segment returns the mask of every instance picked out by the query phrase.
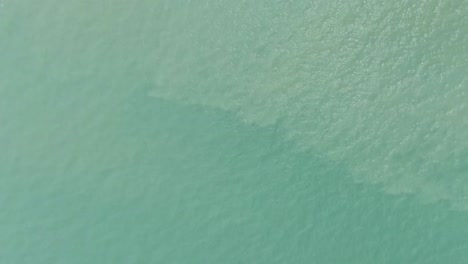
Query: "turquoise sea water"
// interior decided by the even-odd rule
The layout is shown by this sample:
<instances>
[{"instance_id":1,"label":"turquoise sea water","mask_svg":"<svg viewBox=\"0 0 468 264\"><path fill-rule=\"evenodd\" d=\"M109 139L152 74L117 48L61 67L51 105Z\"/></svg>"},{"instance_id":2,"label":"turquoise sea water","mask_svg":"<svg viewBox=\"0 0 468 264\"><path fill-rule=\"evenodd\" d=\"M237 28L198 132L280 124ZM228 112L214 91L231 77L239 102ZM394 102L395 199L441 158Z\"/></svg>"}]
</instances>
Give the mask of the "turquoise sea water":
<instances>
[{"instance_id":1,"label":"turquoise sea water","mask_svg":"<svg viewBox=\"0 0 468 264\"><path fill-rule=\"evenodd\" d=\"M38 263L322 263L467 263L468 255L468 0L386 1L366 0L294 1L160 0L44 1L0 0L0 263Z\"/></svg>"}]
</instances>

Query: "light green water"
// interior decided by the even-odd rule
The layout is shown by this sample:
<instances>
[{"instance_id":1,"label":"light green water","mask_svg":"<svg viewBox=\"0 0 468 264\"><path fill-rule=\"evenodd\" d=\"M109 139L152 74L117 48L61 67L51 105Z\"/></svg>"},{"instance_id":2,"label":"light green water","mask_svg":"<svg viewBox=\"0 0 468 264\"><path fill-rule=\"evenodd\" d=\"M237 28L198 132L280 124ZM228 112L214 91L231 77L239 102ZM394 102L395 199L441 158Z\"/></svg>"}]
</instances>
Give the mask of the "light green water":
<instances>
[{"instance_id":1,"label":"light green water","mask_svg":"<svg viewBox=\"0 0 468 264\"><path fill-rule=\"evenodd\" d=\"M468 257L468 0L386 1L294 1L160 0L44 1L0 0L0 263L79 263L237 263L445 263L464 264Z\"/></svg>"}]
</instances>

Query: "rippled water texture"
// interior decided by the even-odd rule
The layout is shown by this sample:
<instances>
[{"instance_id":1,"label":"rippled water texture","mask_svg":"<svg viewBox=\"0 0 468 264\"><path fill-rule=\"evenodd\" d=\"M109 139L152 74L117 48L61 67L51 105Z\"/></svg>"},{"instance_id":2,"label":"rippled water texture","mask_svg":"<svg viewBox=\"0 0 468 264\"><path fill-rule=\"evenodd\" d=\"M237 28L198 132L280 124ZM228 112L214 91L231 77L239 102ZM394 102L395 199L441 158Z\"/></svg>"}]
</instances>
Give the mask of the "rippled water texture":
<instances>
[{"instance_id":1,"label":"rippled water texture","mask_svg":"<svg viewBox=\"0 0 468 264\"><path fill-rule=\"evenodd\" d=\"M392 1L385 3L378 1L303 1L299 3L257 4L239 3L198 10L188 4L175 18L172 11L166 12L169 26L175 24L180 31L175 37L169 35L159 42L163 67L158 67L154 81L156 86L150 95L232 111L248 122L260 125L277 125L285 131L285 140L292 140L301 149L313 149L328 158L350 167L356 181L381 184L384 190L391 193L415 193L426 201L448 200L456 207L468 207L468 49L468 1Z\"/></svg>"},{"instance_id":2,"label":"rippled water texture","mask_svg":"<svg viewBox=\"0 0 468 264\"><path fill-rule=\"evenodd\" d=\"M271 263L370 264L382 263L463 264L468 258L468 0L385 1L369 0L254 0L249 1L213 0L102 0L58 1L0 0L0 263L72 263L162 263L167 264L208 263Z\"/></svg>"}]
</instances>

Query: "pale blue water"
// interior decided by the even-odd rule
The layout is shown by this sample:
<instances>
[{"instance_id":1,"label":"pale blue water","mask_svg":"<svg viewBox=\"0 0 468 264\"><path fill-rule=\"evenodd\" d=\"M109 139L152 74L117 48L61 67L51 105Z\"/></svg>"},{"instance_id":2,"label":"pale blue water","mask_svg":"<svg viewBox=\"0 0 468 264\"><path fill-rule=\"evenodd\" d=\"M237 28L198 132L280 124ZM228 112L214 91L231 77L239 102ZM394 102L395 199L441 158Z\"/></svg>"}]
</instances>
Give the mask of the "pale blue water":
<instances>
[{"instance_id":1,"label":"pale blue water","mask_svg":"<svg viewBox=\"0 0 468 264\"><path fill-rule=\"evenodd\" d=\"M468 255L468 6L467 0L427 1L231 1L217 0L187 1L55 1L0 0L0 229L0 263L353 263L466 263Z\"/></svg>"}]
</instances>

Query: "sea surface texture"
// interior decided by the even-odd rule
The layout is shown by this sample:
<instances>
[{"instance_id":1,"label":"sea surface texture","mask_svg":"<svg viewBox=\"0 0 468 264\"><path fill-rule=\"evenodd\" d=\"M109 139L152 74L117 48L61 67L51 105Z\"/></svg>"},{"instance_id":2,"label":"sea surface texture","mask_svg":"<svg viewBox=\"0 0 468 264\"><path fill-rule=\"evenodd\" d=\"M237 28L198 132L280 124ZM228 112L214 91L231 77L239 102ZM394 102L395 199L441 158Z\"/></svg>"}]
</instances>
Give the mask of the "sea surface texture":
<instances>
[{"instance_id":1,"label":"sea surface texture","mask_svg":"<svg viewBox=\"0 0 468 264\"><path fill-rule=\"evenodd\" d=\"M468 264L468 0L295 0L97 0L0 0L0 264L136 264L144 263L179 264L311 264Z\"/></svg>"}]
</instances>

